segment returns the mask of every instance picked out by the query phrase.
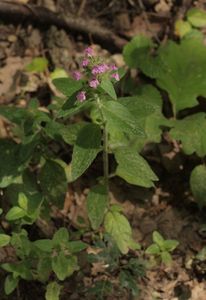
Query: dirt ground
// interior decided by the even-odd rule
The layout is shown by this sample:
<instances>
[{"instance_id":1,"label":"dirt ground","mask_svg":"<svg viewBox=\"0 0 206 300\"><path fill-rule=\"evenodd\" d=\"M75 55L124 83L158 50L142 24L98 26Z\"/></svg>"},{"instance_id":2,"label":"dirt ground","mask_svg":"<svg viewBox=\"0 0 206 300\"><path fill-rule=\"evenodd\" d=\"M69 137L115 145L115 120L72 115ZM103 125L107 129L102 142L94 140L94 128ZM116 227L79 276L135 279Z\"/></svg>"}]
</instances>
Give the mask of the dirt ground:
<instances>
[{"instance_id":1,"label":"dirt ground","mask_svg":"<svg viewBox=\"0 0 206 300\"><path fill-rule=\"evenodd\" d=\"M146 274L138 283L141 290L139 300L153 300L157 299L168 300L206 300L206 261L199 261L195 257L206 243L206 210L199 211L189 189L188 181L190 172L197 160L196 156L187 157L181 153L171 156L173 149L164 142L157 145L151 145L144 154L160 179L155 188L147 189L130 186L115 179L111 181L111 194L114 202L121 202L124 212L130 220L134 233L134 238L145 248L151 244L152 231L157 230L166 238L179 240L180 245L173 255L173 264L169 267L160 265L147 270ZM24 73L24 67L35 57L42 56L47 58L49 62L48 72L54 70L55 67L64 68L69 74L77 67L83 48L93 42L101 55L108 57L119 66L123 66L123 59L121 53L121 46L114 48L102 33L95 37L81 32L81 29L75 30L49 24L41 25L18 20L9 20L5 23L6 18L2 17L4 21L0 23L0 104L25 105L33 96L37 97L43 107L50 103L53 91L48 74L39 75L31 73ZM39 5L65 18L72 16L80 19L89 24L96 24L101 28L112 31L125 42L137 34L142 33L152 37L157 43L161 43L170 38L174 38L174 21L184 15L187 10L194 5L206 8L205 0L200 1L180 0L175 1L169 0L104 0L100 1L88 0L16 0L20 6ZM2 285L5 274L1 272L0 299L23 300L43 299L44 290L40 284L36 282L31 283L25 282L21 283L18 291L7 298L3 298ZM92 173L87 174L84 182L77 187L78 192L74 190L76 199L70 208L75 222L75 214L84 213L85 186ZM62 299L87 299L70 288L71 281L68 281L68 292ZM114 293L106 299L130 299L129 294L116 295ZM0 136L6 136L6 129L1 125ZM84 283L92 282L93 278L85 275ZM0 20L2 14L0 2ZM103 276L100 271L97 276Z\"/></svg>"}]
</instances>

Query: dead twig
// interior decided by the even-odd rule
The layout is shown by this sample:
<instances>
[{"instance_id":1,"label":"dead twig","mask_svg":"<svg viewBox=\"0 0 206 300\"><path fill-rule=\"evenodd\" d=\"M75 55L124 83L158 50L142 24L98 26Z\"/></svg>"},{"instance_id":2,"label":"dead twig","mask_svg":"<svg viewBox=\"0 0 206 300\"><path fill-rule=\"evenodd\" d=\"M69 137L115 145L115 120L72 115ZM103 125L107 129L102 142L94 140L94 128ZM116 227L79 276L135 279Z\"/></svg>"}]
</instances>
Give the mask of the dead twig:
<instances>
[{"instance_id":1,"label":"dead twig","mask_svg":"<svg viewBox=\"0 0 206 300\"><path fill-rule=\"evenodd\" d=\"M121 51L123 47L128 41L120 37L114 33L112 31L101 26L94 20L89 19L89 20L72 16L66 17L62 16L51 11L46 8L38 6L33 5L14 3L16 2L5 1L7 2L0 2L0 17L3 21L12 23L16 22L21 23L28 22L33 24L36 26L49 26L54 25L65 30L70 33L80 33L87 38L91 35L93 40L104 46L104 47L111 51Z\"/></svg>"}]
</instances>

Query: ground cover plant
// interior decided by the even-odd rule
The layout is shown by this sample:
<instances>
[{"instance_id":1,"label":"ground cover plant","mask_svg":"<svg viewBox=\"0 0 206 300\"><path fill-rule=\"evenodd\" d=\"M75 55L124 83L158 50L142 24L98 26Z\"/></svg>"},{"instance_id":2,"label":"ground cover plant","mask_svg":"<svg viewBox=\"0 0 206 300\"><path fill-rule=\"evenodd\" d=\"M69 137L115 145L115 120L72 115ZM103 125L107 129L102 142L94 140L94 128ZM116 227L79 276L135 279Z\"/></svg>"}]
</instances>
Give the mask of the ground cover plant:
<instances>
[{"instance_id":1,"label":"ground cover plant","mask_svg":"<svg viewBox=\"0 0 206 300\"><path fill-rule=\"evenodd\" d=\"M161 228L153 226L145 235L150 236L146 244L140 234L136 237L134 228L135 220L124 211L124 204L114 198L113 188L116 183L121 193L129 194L136 186L145 194L158 189L164 181L164 169L168 171L170 167L165 161L165 153L161 152L161 146L167 144L173 150L167 155L171 161L177 154L182 156L186 162L191 162L188 168L182 159L177 165L175 176L186 176L187 188L190 198L184 199L183 207L190 202L192 208L200 217L198 234L205 238L204 212L206 203L206 169L204 160L206 153L206 146L204 129L206 124L205 101L206 93L206 48L204 43L205 11L193 8L187 12L184 20L179 20L174 24L177 40L170 39L161 44L146 35L137 35L123 47L124 66L119 68L107 58L100 55L93 44L84 49L73 71L68 75L64 69L49 70L49 58L37 56L24 69L25 74L37 74L42 81L46 75L54 95L48 105L42 105L36 96L31 97L24 107L20 105L0 105L0 114L8 129L8 134L0 139L0 164L1 216L0 247L7 252L0 265L4 280L4 299L24 299L23 288L36 284L40 292L40 299L52 300L65 299L109 299L110 295L122 299L148 299L141 285L147 278L147 271L160 269L160 274L171 267L179 253L183 253L185 249L181 239L181 231L176 234L175 227L169 230L175 234L165 234ZM197 274L199 282L205 281L205 248L198 244L194 255L187 261L178 264L185 264L189 273ZM77 192L83 181L85 186L83 214L76 214L71 208L71 201L82 202L82 198ZM185 293L176 284L173 296L181 297ZM164 299L152 290L150 299ZM160 159L148 159L158 150ZM143 213L140 218L140 225L145 221ZM147 205L147 211L153 205L151 200ZM139 72L141 80L137 81L137 77L135 72ZM143 208L138 204L138 214ZM151 218L155 218L155 212L151 212ZM159 211L164 209L161 203ZM191 242L189 248L195 247Z\"/></svg>"}]
</instances>

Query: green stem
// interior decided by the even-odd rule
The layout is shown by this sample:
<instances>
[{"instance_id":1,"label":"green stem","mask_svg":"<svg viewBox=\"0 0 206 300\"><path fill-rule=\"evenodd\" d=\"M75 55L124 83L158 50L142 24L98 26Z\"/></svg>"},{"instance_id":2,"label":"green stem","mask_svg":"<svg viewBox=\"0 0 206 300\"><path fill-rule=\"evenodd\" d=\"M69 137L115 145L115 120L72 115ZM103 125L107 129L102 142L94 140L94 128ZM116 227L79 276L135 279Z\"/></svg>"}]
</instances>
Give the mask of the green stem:
<instances>
[{"instance_id":1,"label":"green stem","mask_svg":"<svg viewBox=\"0 0 206 300\"><path fill-rule=\"evenodd\" d=\"M109 193L109 167L108 150L108 134L106 126L106 121L105 119L101 108L102 106L101 102L98 96L96 94L96 98L99 111L101 116L103 128L103 161L104 177L104 181L107 191L108 195Z\"/></svg>"}]
</instances>

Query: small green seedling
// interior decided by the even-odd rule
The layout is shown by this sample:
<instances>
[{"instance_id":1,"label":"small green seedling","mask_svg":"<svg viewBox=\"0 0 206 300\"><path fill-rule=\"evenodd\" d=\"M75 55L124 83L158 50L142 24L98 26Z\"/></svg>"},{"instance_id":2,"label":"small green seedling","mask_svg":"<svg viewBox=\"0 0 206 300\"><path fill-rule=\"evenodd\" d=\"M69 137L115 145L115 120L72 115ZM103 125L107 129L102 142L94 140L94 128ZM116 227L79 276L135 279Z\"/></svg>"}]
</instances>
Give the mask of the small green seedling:
<instances>
[{"instance_id":1,"label":"small green seedling","mask_svg":"<svg viewBox=\"0 0 206 300\"><path fill-rule=\"evenodd\" d=\"M156 231L154 231L153 234L153 244L152 244L147 248L145 253L151 255L152 255L158 260L159 260L166 265L170 265L172 261L172 258L170 252L172 252L179 244L179 242L175 240L165 240L161 235L161 234Z\"/></svg>"}]
</instances>

